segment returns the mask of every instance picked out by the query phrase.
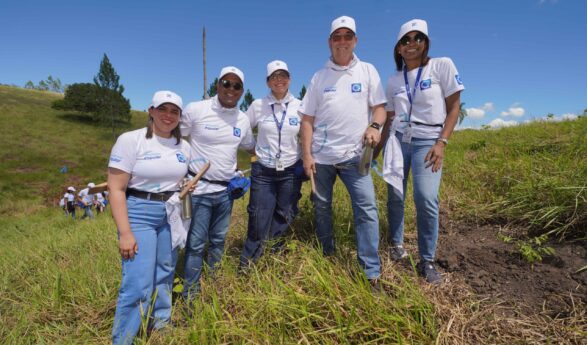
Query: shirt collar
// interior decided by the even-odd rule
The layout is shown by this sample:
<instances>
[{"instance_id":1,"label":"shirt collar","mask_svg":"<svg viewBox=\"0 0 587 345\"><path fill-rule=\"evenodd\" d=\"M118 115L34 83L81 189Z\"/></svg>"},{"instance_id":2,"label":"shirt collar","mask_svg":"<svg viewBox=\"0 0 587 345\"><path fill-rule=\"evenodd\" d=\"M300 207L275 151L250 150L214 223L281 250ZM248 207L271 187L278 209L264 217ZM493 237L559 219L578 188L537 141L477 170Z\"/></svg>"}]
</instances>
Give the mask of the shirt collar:
<instances>
[{"instance_id":1,"label":"shirt collar","mask_svg":"<svg viewBox=\"0 0 587 345\"><path fill-rule=\"evenodd\" d=\"M352 70L355 65L360 61L358 57L353 52L353 57L350 64L347 66L341 66L333 62L332 57L330 57L326 64L326 67L336 71L347 71L352 74Z\"/></svg>"},{"instance_id":2,"label":"shirt collar","mask_svg":"<svg viewBox=\"0 0 587 345\"><path fill-rule=\"evenodd\" d=\"M215 95L211 100L212 100L212 102L211 106L212 110L218 113L227 114L231 114L238 113L239 111L238 105L233 108L226 108L222 106L218 99L218 95Z\"/></svg>"},{"instance_id":3,"label":"shirt collar","mask_svg":"<svg viewBox=\"0 0 587 345\"><path fill-rule=\"evenodd\" d=\"M276 99L275 98L271 92L270 91L267 97L269 105L276 104L283 104L291 102L292 99L294 98L292 94L288 91L288 92L283 99L278 100Z\"/></svg>"}]
</instances>

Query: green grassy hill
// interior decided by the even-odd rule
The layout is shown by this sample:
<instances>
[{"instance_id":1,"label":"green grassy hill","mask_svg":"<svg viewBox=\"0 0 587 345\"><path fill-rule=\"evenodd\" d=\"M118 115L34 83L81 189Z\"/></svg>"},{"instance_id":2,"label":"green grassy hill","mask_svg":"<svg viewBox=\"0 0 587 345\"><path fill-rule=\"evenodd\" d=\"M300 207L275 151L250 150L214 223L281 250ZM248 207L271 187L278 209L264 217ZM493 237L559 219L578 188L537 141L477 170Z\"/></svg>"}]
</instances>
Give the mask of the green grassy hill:
<instances>
[{"instance_id":1,"label":"green grassy hill","mask_svg":"<svg viewBox=\"0 0 587 345\"><path fill-rule=\"evenodd\" d=\"M335 190L334 225L339 251L333 258L322 258L316 246L312 229L312 212L307 183L303 189L300 216L293 228L285 253L264 256L257 267L245 276L237 275L236 268L246 229L246 198L235 203L223 267L215 277L205 276L202 283L203 291L190 317L180 301L174 308L172 331L138 339L139 343L159 344L210 343L276 343L333 344L343 343L428 344L500 343L503 335L515 327L502 323L462 287L449 284L435 290L424 284L409 270L392 265L385 253L387 246L382 240L383 282L385 293L373 295L356 262L351 208L346 191L338 184ZM0 343L108 343L120 276L120 266L114 223L107 213L92 221L73 222L49 201L61 196L66 185L81 187L90 181L99 182L105 180L108 155L114 142L110 127L97 127L80 115L49 109L50 102L61 95L0 86L0 114L3 124L0 130L0 262ZM443 209L462 221L481 221L516 224L520 229L542 233L551 231L560 237L585 238L587 225L587 118L560 123L538 123L500 130L478 131L469 130L456 133L448 148L441 195ZM383 240L386 231L385 184L379 177L375 177ZM134 112L132 129L146 124L146 113ZM406 222L406 233L414 233L413 205L409 207ZM564 334L553 331L545 336L557 344ZM65 164L70 170L64 174L58 171ZM542 332L534 323L534 331Z\"/></svg>"}]
</instances>

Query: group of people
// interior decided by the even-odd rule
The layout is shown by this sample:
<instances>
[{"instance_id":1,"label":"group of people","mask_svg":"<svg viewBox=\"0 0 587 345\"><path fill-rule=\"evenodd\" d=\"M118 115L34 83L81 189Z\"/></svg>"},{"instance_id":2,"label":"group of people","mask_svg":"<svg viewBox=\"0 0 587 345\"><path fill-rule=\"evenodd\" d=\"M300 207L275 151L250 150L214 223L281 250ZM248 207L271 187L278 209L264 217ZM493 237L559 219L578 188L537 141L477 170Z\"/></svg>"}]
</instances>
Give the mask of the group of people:
<instances>
[{"instance_id":1,"label":"group of people","mask_svg":"<svg viewBox=\"0 0 587 345\"><path fill-rule=\"evenodd\" d=\"M181 97L170 91L157 91L152 98L147 127L122 134L113 147L109 162L108 185L113 216L118 229L119 249L122 259L122 278L113 327L113 344L131 343L145 318L148 331L167 326L171 316L171 291L178 249L171 230L176 224L168 217L169 203L175 197L185 176L197 174L210 162L209 170L191 192L192 216L185 244L184 283L183 295L189 306L200 290L200 277L205 266L214 271L222 257L233 204L233 197L228 186L237 169L237 151L241 149L252 154L251 191L248 207L248 230L240 260L241 269L245 270L262 255L269 240L277 250L296 214L302 181L309 178L313 181L313 200L317 238L325 256L335 253L335 240L332 225L333 186L338 175L349 192L353 211L358 261L369 281L376 287L381 273L379 253L379 221L372 176L358 168L362 155L383 153L383 175L388 185L388 202L390 257L397 261L407 257L403 242L405 192L408 176L412 170L416 209L419 253L418 274L433 285L442 281L434 265L438 228L439 201L438 196L445 148L456 124L463 85L455 66L449 58L429 58L428 52L430 45L427 23L416 18L401 26L394 49L397 72L389 78L385 92L375 66L359 59L354 52L358 39L354 18L343 16L332 21L328 40L331 56L323 67L314 74L303 100L296 99L289 91L291 76L287 63L276 59L267 65L266 81L269 91L266 97L254 101L245 114L236 107L244 89L245 77L241 70L233 66L223 68L218 77L217 96L183 106Z\"/></svg>"},{"instance_id":2,"label":"group of people","mask_svg":"<svg viewBox=\"0 0 587 345\"><path fill-rule=\"evenodd\" d=\"M80 219L90 218L94 218L93 210L95 209L98 213L103 213L108 203L108 191L94 193L90 193L90 189L95 187L95 183L91 182L76 195L76 190L74 186L69 186L59 203L61 208L63 209L66 216L70 216L74 219L76 219L76 208L83 210L83 214Z\"/></svg>"}]
</instances>

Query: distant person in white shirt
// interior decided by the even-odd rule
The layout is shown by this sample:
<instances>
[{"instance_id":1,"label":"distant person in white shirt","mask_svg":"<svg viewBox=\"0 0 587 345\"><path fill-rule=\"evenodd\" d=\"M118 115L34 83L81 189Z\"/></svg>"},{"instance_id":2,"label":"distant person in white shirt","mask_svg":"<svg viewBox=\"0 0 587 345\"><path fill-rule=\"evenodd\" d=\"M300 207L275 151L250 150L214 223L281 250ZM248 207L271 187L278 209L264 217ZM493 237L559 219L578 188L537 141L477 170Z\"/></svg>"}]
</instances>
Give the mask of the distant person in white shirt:
<instances>
[{"instance_id":1,"label":"distant person in white shirt","mask_svg":"<svg viewBox=\"0 0 587 345\"><path fill-rule=\"evenodd\" d=\"M91 182L87 184L87 188L82 189L78 194L78 200L80 207L84 209L84 213L80 219L84 219L88 217L93 220L94 216L92 210L93 205L94 201L94 194L90 194L89 191L91 188L95 187L95 183Z\"/></svg>"},{"instance_id":2,"label":"distant person in white shirt","mask_svg":"<svg viewBox=\"0 0 587 345\"><path fill-rule=\"evenodd\" d=\"M430 58L428 52L430 46L427 23L423 20L413 19L402 25L399 32L394 50L394 56L397 72L387 79L388 117L383 134L383 144L389 136L395 136L401 144L403 160L403 190L405 191L410 171L412 171L414 201L416 207L418 242L420 261L417 265L418 274L434 285L442 280L434 264L439 222L439 200L438 195L441 179L445 147L457 123L460 105L460 94L464 87L460 76L452 60L446 57ZM405 192L401 195L388 185L388 207L390 255L393 260L401 260L408 257L403 245Z\"/></svg>"},{"instance_id":3,"label":"distant person in white shirt","mask_svg":"<svg viewBox=\"0 0 587 345\"><path fill-rule=\"evenodd\" d=\"M313 197L317 235L325 255L332 255L335 251L335 241L332 223L332 202L333 186L337 176L341 179L350 194L353 211L358 260L366 275L373 285L377 287L380 274L380 262L378 254L379 236L378 214L372 178L370 174L363 176L358 171L358 164L364 145L374 147L380 141L380 127L384 124L386 116L384 108L386 100L377 70L371 64L361 61L353 52L358 41L355 20L343 15L332 22L328 43L332 55L324 67L314 74L298 112L303 115L301 133L303 160L304 169L308 177L315 173L316 193Z\"/></svg>"},{"instance_id":4,"label":"distant person in white shirt","mask_svg":"<svg viewBox=\"0 0 587 345\"><path fill-rule=\"evenodd\" d=\"M63 198L65 205L64 205L67 215L71 215L72 219L75 219L75 189L73 186L69 186L66 193L65 193Z\"/></svg>"},{"instance_id":5,"label":"distant person in white shirt","mask_svg":"<svg viewBox=\"0 0 587 345\"><path fill-rule=\"evenodd\" d=\"M255 100L247 110L247 115L253 128L258 129L255 152L258 159L251 166L251 188L249 202L247 209L249 215L247 236L240 260L240 266L245 267L251 262L255 262L263 253L264 242L271 240L278 241L286 232L293 219L301 188L303 169L301 158L301 150L298 137L301 121L298 111L301 102L289 92L290 74L286 63L276 59L267 65L266 83L271 92L264 98ZM282 242L277 242L273 249L278 249Z\"/></svg>"},{"instance_id":6,"label":"distant person in white shirt","mask_svg":"<svg viewBox=\"0 0 587 345\"><path fill-rule=\"evenodd\" d=\"M186 106L182 115L181 126L182 136L188 136L194 153L194 159L190 166L191 172L199 172L206 162L210 162L210 168L198 184L192 195L192 219L186 245L184 270L185 278L183 295L188 300L192 300L199 291L201 274L204 262L213 270L223 256L225 239L229 226L233 202L227 189L229 181L234 177L237 166L237 150L240 148L252 153L255 146L249 119L237 106L243 93L244 75L238 68L231 66L222 69L218 78L217 95L210 99L191 103Z\"/></svg>"},{"instance_id":7,"label":"distant person in white shirt","mask_svg":"<svg viewBox=\"0 0 587 345\"><path fill-rule=\"evenodd\" d=\"M171 233L165 205L167 200L180 189L179 184L187 173L191 155L189 144L181 139L179 124L183 102L178 95L170 91L159 91L154 94L149 111L149 122L147 127L122 134L112 149L109 162L108 185L112 207L112 214L118 230L119 250L122 260L122 278L116 308L112 333L112 344L132 344L134 338L142 325L146 325L147 332L164 327L170 323L172 300L171 296L177 250L172 249Z\"/></svg>"}]
</instances>

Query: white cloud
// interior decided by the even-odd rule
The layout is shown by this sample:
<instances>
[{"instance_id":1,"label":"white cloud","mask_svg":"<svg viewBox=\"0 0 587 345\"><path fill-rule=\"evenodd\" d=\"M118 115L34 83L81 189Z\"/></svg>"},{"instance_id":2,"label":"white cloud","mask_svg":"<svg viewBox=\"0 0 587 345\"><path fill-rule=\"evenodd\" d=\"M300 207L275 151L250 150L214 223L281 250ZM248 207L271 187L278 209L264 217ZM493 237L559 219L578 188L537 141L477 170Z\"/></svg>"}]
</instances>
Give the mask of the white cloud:
<instances>
[{"instance_id":1,"label":"white cloud","mask_svg":"<svg viewBox=\"0 0 587 345\"><path fill-rule=\"evenodd\" d=\"M501 116L507 117L508 116L520 117L524 115L525 113L525 109L521 107L517 106L511 106L507 111L503 111L501 112Z\"/></svg>"},{"instance_id":2,"label":"white cloud","mask_svg":"<svg viewBox=\"0 0 587 345\"><path fill-rule=\"evenodd\" d=\"M568 114L564 114L561 116L561 120L576 120L578 119L578 115L570 113L566 113Z\"/></svg>"},{"instance_id":3,"label":"white cloud","mask_svg":"<svg viewBox=\"0 0 587 345\"><path fill-rule=\"evenodd\" d=\"M480 119L484 117L485 115L485 110L478 108L466 108L467 116L474 119Z\"/></svg>"},{"instance_id":4,"label":"white cloud","mask_svg":"<svg viewBox=\"0 0 587 345\"><path fill-rule=\"evenodd\" d=\"M498 118L490 122L488 125L493 128L505 127L509 127L518 125L518 122L514 120L509 121L505 121L501 119Z\"/></svg>"},{"instance_id":5,"label":"white cloud","mask_svg":"<svg viewBox=\"0 0 587 345\"><path fill-rule=\"evenodd\" d=\"M468 117L475 119L480 119L486 116L486 112L490 112L494 111L494 108L493 103L489 102L484 103L481 107L477 108L471 107L473 108L466 108L467 113Z\"/></svg>"}]
</instances>

